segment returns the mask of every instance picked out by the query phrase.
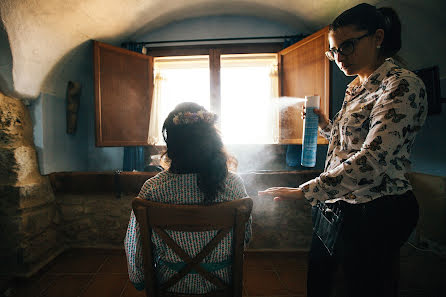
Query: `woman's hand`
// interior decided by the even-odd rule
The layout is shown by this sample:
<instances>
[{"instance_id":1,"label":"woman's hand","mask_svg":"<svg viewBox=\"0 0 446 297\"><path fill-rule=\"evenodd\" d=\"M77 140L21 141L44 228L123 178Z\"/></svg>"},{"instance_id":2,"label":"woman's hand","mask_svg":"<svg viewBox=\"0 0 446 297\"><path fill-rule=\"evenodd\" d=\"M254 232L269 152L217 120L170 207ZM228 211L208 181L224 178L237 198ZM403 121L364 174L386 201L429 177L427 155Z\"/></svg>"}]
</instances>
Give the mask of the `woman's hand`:
<instances>
[{"instance_id":1,"label":"woman's hand","mask_svg":"<svg viewBox=\"0 0 446 297\"><path fill-rule=\"evenodd\" d=\"M258 194L260 196L274 196L274 200L276 201L287 200L294 200L303 199L304 195L301 189L300 188L282 187L273 187L267 189L263 191L259 191Z\"/></svg>"},{"instance_id":2,"label":"woman's hand","mask_svg":"<svg viewBox=\"0 0 446 297\"><path fill-rule=\"evenodd\" d=\"M313 112L318 115L319 119L318 120L318 124L321 129L323 129L328 125L329 121L327 116L319 109L315 109L317 108L313 109ZM303 119L305 119L305 115L306 115L305 111L305 107L303 105L301 115L302 120Z\"/></svg>"}]
</instances>

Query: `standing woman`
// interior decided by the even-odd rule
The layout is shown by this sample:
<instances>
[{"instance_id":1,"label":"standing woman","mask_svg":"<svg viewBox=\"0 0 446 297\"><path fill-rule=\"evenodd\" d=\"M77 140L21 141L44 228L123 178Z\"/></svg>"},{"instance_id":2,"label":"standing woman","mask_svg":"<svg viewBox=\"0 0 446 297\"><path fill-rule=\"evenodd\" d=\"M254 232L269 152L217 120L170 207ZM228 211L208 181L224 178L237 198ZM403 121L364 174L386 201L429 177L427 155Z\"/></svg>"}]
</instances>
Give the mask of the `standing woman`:
<instances>
[{"instance_id":1,"label":"standing woman","mask_svg":"<svg viewBox=\"0 0 446 297\"><path fill-rule=\"evenodd\" d=\"M320 133L329 140L329 144L324 171L320 176L301 185L297 188L270 188L258 194L275 196L275 200L300 199L306 198L313 206L314 222L322 214L319 209L328 207L339 215L340 228L328 226L328 237L322 237L324 225L315 225L310 253L307 288L309 297L320 296L329 296L334 286L333 278L336 271L342 272L341 285L345 290L345 296L397 296L399 249L415 228L418 218L418 206L407 174L410 170L410 154L416 134L425 121L427 110L426 94L424 84L415 74L396 65L392 59L401 47L401 22L392 8L377 8L364 2L344 12L334 20L329 29L330 50L325 53L348 76L357 76L348 86L342 107L331 122L318 110ZM335 241L333 249L327 248L327 238Z\"/></svg>"}]
</instances>

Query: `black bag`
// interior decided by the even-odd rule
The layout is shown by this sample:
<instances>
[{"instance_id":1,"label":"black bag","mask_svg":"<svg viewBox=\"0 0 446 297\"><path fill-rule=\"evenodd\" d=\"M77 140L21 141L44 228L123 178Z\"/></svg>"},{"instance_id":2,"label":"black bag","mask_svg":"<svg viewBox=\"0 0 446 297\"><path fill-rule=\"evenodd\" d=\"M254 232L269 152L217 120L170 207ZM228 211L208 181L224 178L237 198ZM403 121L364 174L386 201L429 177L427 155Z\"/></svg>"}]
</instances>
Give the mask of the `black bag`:
<instances>
[{"instance_id":1,"label":"black bag","mask_svg":"<svg viewBox=\"0 0 446 297\"><path fill-rule=\"evenodd\" d=\"M341 229L342 228L343 214L341 210L337 204L327 204L318 201L316 205L312 207L313 229L314 233L315 233L324 245L328 251L330 255L333 255L334 251L335 244Z\"/></svg>"}]
</instances>

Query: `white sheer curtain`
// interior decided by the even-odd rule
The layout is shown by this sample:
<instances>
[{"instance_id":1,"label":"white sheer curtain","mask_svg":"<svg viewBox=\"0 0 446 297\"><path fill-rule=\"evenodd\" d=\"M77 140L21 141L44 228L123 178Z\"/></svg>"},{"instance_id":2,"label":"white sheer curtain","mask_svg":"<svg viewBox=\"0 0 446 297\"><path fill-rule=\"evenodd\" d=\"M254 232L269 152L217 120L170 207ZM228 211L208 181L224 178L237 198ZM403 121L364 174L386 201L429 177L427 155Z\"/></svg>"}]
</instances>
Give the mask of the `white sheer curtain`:
<instances>
[{"instance_id":1,"label":"white sheer curtain","mask_svg":"<svg viewBox=\"0 0 446 297\"><path fill-rule=\"evenodd\" d=\"M271 123L272 127L272 133L273 143L279 143L279 131L280 109L278 103L277 105L277 101L279 94L279 83L278 66L277 55L275 62L271 67L270 76L269 74L270 80L270 101L269 103L272 113Z\"/></svg>"},{"instance_id":2,"label":"white sheer curtain","mask_svg":"<svg viewBox=\"0 0 446 297\"><path fill-rule=\"evenodd\" d=\"M154 145L159 145L164 144L161 132L163 123L168 114L181 102L195 102L203 106L209 110L210 106L209 75L209 60L208 56L180 56L178 57L162 57L154 59L154 89L151 113L148 139L148 143Z\"/></svg>"},{"instance_id":3,"label":"white sheer curtain","mask_svg":"<svg viewBox=\"0 0 446 297\"><path fill-rule=\"evenodd\" d=\"M148 144L153 145L159 144L162 140L161 130L162 128L160 121L160 113L161 91L163 87L163 82L165 79L157 68L154 72L154 87L150 117L149 125Z\"/></svg>"}]
</instances>

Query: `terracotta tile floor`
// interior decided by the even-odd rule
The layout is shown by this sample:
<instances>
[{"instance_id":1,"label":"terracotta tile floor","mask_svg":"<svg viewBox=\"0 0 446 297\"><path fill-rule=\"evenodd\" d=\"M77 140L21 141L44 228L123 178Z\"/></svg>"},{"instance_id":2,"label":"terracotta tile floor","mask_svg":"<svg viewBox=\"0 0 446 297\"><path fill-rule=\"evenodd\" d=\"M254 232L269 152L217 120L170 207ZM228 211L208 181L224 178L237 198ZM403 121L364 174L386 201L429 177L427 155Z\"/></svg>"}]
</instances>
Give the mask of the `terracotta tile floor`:
<instances>
[{"instance_id":1,"label":"terracotta tile floor","mask_svg":"<svg viewBox=\"0 0 446 297\"><path fill-rule=\"evenodd\" d=\"M124 252L120 250L78 249L65 252L32 278L13 281L13 289L8 291L7 296L28 297L46 296L51 297L88 297L92 296L107 297L117 297L146 296L143 292L136 291L128 280L126 262ZM306 295L306 285L307 253L248 253L245 258L244 296L289 296L302 297ZM404 247L401 260L401 297L445 297L446 265L446 259L431 254L418 251L410 247Z\"/></svg>"}]
</instances>

